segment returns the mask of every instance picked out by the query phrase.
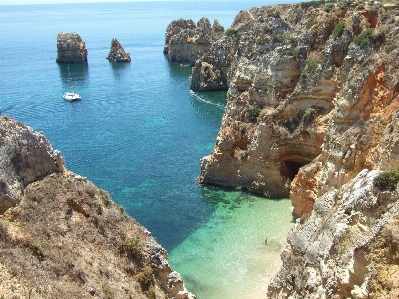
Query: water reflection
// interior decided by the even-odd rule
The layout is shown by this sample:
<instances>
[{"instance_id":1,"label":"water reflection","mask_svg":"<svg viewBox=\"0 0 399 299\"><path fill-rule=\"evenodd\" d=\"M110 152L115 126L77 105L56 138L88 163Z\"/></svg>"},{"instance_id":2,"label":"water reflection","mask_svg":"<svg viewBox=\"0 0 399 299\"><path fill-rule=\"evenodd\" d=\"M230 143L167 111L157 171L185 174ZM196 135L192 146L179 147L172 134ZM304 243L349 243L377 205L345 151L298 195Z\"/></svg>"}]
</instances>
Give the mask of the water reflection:
<instances>
[{"instance_id":1,"label":"water reflection","mask_svg":"<svg viewBox=\"0 0 399 299\"><path fill-rule=\"evenodd\" d=\"M131 63L125 62L111 62L110 60L109 64L111 65L113 73L113 76L117 79L121 78L126 71L131 69Z\"/></svg>"},{"instance_id":2,"label":"water reflection","mask_svg":"<svg viewBox=\"0 0 399 299\"><path fill-rule=\"evenodd\" d=\"M71 82L74 86L82 86L86 85L87 82L89 77L89 71L88 73L89 68L87 63L71 64L69 64L57 63L59 68L60 76L61 80L65 86L69 86ZM68 72L68 68L69 66L69 70Z\"/></svg>"}]
</instances>

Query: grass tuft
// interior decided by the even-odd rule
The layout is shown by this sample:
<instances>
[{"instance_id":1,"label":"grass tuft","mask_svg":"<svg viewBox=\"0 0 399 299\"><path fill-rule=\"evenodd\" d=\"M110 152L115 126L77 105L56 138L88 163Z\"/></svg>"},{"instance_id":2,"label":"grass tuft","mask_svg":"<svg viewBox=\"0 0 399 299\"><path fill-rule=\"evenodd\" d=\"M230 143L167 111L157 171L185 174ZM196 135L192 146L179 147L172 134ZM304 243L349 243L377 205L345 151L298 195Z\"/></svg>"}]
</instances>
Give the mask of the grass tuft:
<instances>
[{"instance_id":1,"label":"grass tuft","mask_svg":"<svg viewBox=\"0 0 399 299\"><path fill-rule=\"evenodd\" d=\"M247 110L247 111L249 114L250 119L253 120L254 120L260 115L261 109L257 108L259 107L254 106L250 106Z\"/></svg>"},{"instance_id":2,"label":"grass tuft","mask_svg":"<svg viewBox=\"0 0 399 299\"><path fill-rule=\"evenodd\" d=\"M342 36L343 33L345 28L345 20L341 20L336 26L333 32L333 36L334 40L338 37Z\"/></svg>"},{"instance_id":3,"label":"grass tuft","mask_svg":"<svg viewBox=\"0 0 399 299\"><path fill-rule=\"evenodd\" d=\"M372 36L374 32L374 29L372 28L370 28L364 31L355 38L354 42L362 48L363 48L367 45L368 41Z\"/></svg>"},{"instance_id":4,"label":"grass tuft","mask_svg":"<svg viewBox=\"0 0 399 299\"><path fill-rule=\"evenodd\" d=\"M396 167L383 172L375 178L374 183L374 184L379 190L384 191L388 190L393 191L396 189L399 182L399 166Z\"/></svg>"}]
</instances>

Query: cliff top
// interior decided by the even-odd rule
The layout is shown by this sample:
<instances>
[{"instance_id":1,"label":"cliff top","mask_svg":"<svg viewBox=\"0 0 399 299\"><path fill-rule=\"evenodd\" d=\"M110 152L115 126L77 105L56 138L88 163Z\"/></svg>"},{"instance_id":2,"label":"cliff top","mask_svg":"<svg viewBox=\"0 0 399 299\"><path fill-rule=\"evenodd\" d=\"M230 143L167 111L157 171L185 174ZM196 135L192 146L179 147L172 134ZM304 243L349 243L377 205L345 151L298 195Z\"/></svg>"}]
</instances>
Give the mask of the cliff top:
<instances>
[{"instance_id":1,"label":"cliff top","mask_svg":"<svg viewBox=\"0 0 399 299\"><path fill-rule=\"evenodd\" d=\"M162 298L174 297L183 299L194 298L185 289L180 275L172 270L167 262L167 252L158 244L147 230L126 214L122 207L113 202L108 192L100 189L88 180L65 169L59 159L54 160L51 145L43 135L6 116L1 116L0 121L0 159L3 173L9 174L0 178L0 185L3 191L11 190L15 185L18 192L2 192L0 202L15 196L17 198L0 217L0 296L7 298ZM58 160L58 168L50 169L32 176L28 169L40 169L40 165L56 164Z\"/></svg>"}]
</instances>

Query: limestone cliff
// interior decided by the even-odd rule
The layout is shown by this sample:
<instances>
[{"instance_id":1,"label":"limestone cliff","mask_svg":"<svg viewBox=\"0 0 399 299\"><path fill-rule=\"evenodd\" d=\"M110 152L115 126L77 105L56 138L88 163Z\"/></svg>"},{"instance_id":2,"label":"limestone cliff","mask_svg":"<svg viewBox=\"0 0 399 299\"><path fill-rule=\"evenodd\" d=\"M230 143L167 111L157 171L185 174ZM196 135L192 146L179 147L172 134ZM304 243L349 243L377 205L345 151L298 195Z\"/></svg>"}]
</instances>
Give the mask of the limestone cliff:
<instances>
[{"instance_id":1,"label":"limestone cliff","mask_svg":"<svg viewBox=\"0 0 399 299\"><path fill-rule=\"evenodd\" d=\"M24 189L31 183L37 181L50 174L64 171L63 159L59 151L53 150L50 143L45 137L43 133L36 132L20 123L2 117L0 129L0 192L0 214L2 214L8 209L20 203L23 197Z\"/></svg>"},{"instance_id":2,"label":"limestone cliff","mask_svg":"<svg viewBox=\"0 0 399 299\"><path fill-rule=\"evenodd\" d=\"M281 254L283 265L279 271L271 279L268 290L268 298L354 298L358 299L375 298L399 298L399 189L380 191L374 185L374 180L380 171L375 170L369 171L365 169L354 178L340 188L329 191L316 200L312 214L298 220L291 229L288 236L288 244Z\"/></svg>"},{"instance_id":3,"label":"limestone cliff","mask_svg":"<svg viewBox=\"0 0 399 299\"><path fill-rule=\"evenodd\" d=\"M6 116L0 116L0 160L1 164L0 181L0 200L2 207L0 218L0 292L1 298L174 298L187 299L196 297L185 289L182 277L171 269L167 261L167 252L155 240L148 231L125 213L123 208L114 203L107 192L98 188L88 180L65 169L60 153L52 149L50 144L43 135Z\"/></svg>"},{"instance_id":4,"label":"limestone cliff","mask_svg":"<svg viewBox=\"0 0 399 299\"><path fill-rule=\"evenodd\" d=\"M56 62L63 63L87 63L87 49L85 43L80 36L76 33L58 33L57 38L57 53Z\"/></svg>"},{"instance_id":5,"label":"limestone cliff","mask_svg":"<svg viewBox=\"0 0 399 299\"><path fill-rule=\"evenodd\" d=\"M399 5L389 2L368 4L361 2L342 1L334 3L316 2L253 8L238 14L231 28L226 31L225 42L214 43L213 53L219 53L216 48L231 47L235 53L227 73L228 99L220 130L212 153L201 160L200 182L243 188L272 197L290 196L294 207L294 216L301 217L290 232L287 247L282 254L283 266L272 280L269 289L270 298L398 298L398 228L398 190L382 191L375 188L373 181L378 173L399 165L399 15ZM215 73L219 64L216 58L202 57L193 70L193 74L204 72L205 67ZM194 86L204 86L205 76L193 76ZM207 82L208 87L221 78L213 76L214 82Z\"/></svg>"},{"instance_id":6,"label":"limestone cliff","mask_svg":"<svg viewBox=\"0 0 399 299\"><path fill-rule=\"evenodd\" d=\"M195 24L191 19L189 20L179 19L171 22L166 29L165 40L164 53L167 54L169 61L188 62L193 66L196 60L210 50L212 42L216 40L224 31L224 28L215 20L212 26L208 19L204 17Z\"/></svg>"},{"instance_id":7,"label":"limestone cliff","mask_svg":"<svg viewBox=\"0 0 399 299\"><path fill-rule=\"evenodd\" d=\"M239 27L233 31L237 51L229 69L228 78L229 85L227 106L213 152L201 161L200 182L241 187L270 196L287 196L291 193L296 216L311 211L314 200L332 188L343 185L365 168L372 169L385 169L390 165L399 164L397 153L397 137L388 128L396 124L395 111L398 105L398 86L399 70L396 56L399 50L396 16L398 12L395 6L383 6L379 4L360 10L342 3L310 6L306 3L295 5L287 5L253 8L248 13L241 12L235 21Z\"/></svg>"},{"instance_id":8,"label":"limestone cliff","mask_svg":"<svg viewBox=\"0 0 399 299\"><path fill-rule=\"evenodd\" d=\"M114 62L130 62L131 60L130 53L126 52L120 43L116 38L113 38L111 42L111 45L110 50L106 59L109 59L109 61Z\"/></svg>"},{"instance_id":9,"label":"limestone cliff","mask_svg":"<svg viewBox=\"0 0 399 299\"><path fill-rule=\"evenodd\" d=\"M192 75L190 89L196 91L206 91L227 90L228 88L227 74L230 67L235 58L236 46L233 39L229 36L225 36L213 43L208 53L197 60L192 70Z\"/></svg>"}]
</instances>

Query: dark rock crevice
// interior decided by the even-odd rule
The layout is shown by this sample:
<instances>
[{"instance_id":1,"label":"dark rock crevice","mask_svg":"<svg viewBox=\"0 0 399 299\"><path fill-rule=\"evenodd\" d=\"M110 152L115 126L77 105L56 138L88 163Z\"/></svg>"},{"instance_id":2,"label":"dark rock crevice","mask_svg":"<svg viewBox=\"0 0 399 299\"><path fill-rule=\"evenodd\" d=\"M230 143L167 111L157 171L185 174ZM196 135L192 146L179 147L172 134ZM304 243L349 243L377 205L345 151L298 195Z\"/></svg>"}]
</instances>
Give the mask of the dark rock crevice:
<instances>
[{"instance_id":1,"label":"dark rock crevice","mask_svg":"<svg viewBox=\"0 0 399 299\"><path fill-rule=\"evenodd\" d=\"M308 164L310 161L303 160L299 161L296 161L285 160L281 161L281 171L280 169L281 175L282 175L289 178L291 180L293 180L299 171L300 168Z\"/></svg>"}]
</instances>

